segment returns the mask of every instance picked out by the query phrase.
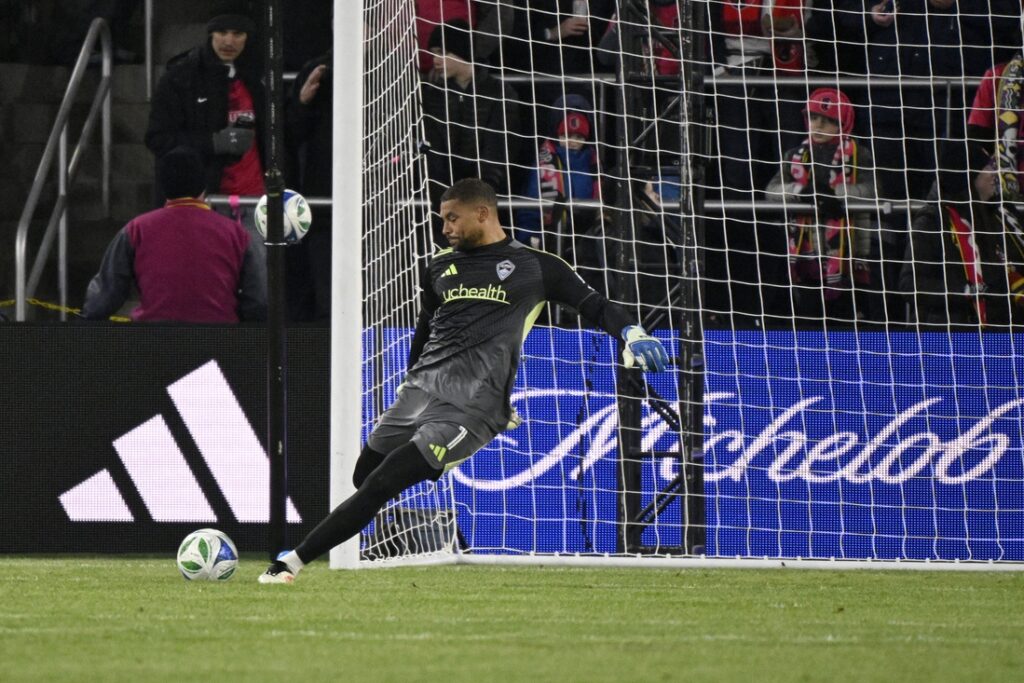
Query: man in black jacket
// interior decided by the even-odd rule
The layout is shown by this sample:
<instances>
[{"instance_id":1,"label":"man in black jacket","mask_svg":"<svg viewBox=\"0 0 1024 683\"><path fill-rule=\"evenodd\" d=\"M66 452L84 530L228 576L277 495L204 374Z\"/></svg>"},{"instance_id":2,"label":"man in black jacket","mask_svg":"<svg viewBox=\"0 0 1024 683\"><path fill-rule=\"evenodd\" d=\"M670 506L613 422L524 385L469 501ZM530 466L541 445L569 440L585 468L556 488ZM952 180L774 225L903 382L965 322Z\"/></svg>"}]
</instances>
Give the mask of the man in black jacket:
<instances>
[{"instance_id":1,"label":"man in black jacket","mask_svg":"<svg viewBox=\"0 0 1024 683\"><path fill-rule=\"evenodd\" d=\"M499 82L487 70L474 66L470 27L464 21L456 20L434 28L427 46L435 56L432 78L424 83L422 95L426 139L429 146L428 169L431 204L436 206L441 193L459 179L470 177L480 177L501 194L508 191L510 162L518 161L521 142L518 96L512 88ZM435 227L435 241L441 245L440 222Z\"/></svg>"},{"instance_id":2,"label":"man in black jacket","mask_svg":"<svg viewBox=\"0 0 1024 683\"><path fill-rule=\"evenodd\" d=\"M145 142L157 159L180 145L197 150L203 158L207 193L258 197L264 193L261 147L265 112L264 92L258 62L258 52L251 43L256 26L246 2L215 2L207 24L209 38L205 43L171 59L154 95ZM163 198L163 191L157 187L159 197Z\"/></svg>"}]
</instances>

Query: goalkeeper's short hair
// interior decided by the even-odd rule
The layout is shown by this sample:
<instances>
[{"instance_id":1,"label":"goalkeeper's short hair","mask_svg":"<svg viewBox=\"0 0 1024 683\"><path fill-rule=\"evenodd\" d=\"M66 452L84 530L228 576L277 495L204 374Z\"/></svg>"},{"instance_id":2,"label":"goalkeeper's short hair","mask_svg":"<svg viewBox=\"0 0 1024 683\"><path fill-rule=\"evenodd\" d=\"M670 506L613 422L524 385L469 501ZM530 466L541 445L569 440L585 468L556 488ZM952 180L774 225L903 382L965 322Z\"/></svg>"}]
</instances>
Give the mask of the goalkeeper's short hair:
<instances>
[{"instance_id":1,"label":"goalkeeper's short hair","mask_svg":"<svg viewBox=\"0 0 1024 683\"><path fill-rule=\"evenodd\" d=\"M497 196L493 186L478 178L465 178L457 181L442 194L440 201L444 202L452 200L467 204L484 204L493 208L497 208Z\"/></svg>"}]
</instances>

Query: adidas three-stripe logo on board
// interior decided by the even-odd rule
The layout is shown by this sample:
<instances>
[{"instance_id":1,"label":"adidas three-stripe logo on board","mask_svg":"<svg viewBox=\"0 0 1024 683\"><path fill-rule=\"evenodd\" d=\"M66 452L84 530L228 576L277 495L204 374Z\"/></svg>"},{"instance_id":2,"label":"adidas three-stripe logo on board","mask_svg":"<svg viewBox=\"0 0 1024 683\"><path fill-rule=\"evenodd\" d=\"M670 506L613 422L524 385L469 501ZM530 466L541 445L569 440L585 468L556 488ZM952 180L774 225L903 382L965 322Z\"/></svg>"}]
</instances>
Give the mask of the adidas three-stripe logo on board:
<instances>
[{"instance_id":1,"label":"adidas three-stripe logo on board","mask_svg":"<svg viewBox=\"0 0 1024 683\"><path fill-rule=\"evenodd\" d=\"M260 523L269 521L269 459L217 363L212 360L166 388L172 400L237 521L243 523ZM157 415L113 441L113 445L154 522L215 522L219 521L161 414ZM72 522L134 522L134 518L108 470L104 469L59 496L59 501ZM289 497L286 510L287 522L300 523L301 518Z\"/></svg>"}]
</instances>

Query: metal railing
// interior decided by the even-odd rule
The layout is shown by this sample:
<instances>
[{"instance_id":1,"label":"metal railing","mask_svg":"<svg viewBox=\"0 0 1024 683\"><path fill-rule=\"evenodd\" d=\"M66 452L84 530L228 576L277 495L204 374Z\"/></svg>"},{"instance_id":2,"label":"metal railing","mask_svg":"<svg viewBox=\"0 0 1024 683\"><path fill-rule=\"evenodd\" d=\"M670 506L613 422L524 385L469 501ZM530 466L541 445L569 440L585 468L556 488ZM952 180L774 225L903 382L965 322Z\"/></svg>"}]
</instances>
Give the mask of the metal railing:
<instances>
[{"instance_id":1,"label":"metal railing","mask_svg":"<svg viewBox=\"0 0 1024 683\"><path fill-rule=\"evenodd\" d=\"M68 194L81 164L85 144L93 131L98 117L102 114L102 199L105 215L110 215L111 120L111 89L112 45L109 27L103 19L95 19L91 25L71 74L69 83L41 158L18 225L15 242L16 280L16 320L25 321L27 300L34 295L56 235L58 242L58 281L61 308L67 307L67 222ZM98 40L102 46L101 78L77 143L68 160L68 130L71 111L83 82L89 59ZM38 205L48 175L57 156L56 171L57 197L44 235L33 264L31 275L26 278L29 227ZM66 320L66 313L61 312L61 319Z\"/></svg>"},{"instance_id":2,"label":"metal railing","mask_svg":"<svg viewBox=\"0 0 1024 683\"><path fill-rule=\"evenodd\" d=\"M146 101L152 101L154 67L153 66L153 0L145 0L144 9L144 28L145 42L144 55L145 69L146 91Z\"/></svg>"}]
</instances>

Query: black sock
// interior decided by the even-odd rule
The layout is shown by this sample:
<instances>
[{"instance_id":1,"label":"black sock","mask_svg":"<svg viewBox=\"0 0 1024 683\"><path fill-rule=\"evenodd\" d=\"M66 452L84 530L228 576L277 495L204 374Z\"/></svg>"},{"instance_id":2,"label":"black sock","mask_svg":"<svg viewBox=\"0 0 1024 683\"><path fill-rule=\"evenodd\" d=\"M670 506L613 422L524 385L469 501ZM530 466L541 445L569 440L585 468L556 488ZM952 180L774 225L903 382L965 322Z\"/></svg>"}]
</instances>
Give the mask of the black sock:
<instances>
[{"instance_id":1,"label":"black sock","mask_svg":"<svg viewBox=\"0 0 1024 683\"><path fill-rule=\"evenodd\" d=\"M377 468L368 474L355 494L342 503L311 532L294 551L303 563L308 563L355 535L368 524L386 502L414 484L428 480L436 480L441 473L429 464L416 446L411 442L392 451Z\"/></svg>"}]
</instances>

